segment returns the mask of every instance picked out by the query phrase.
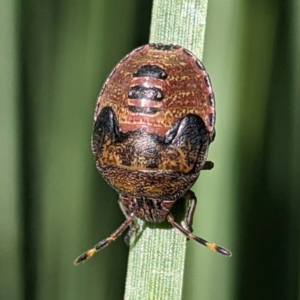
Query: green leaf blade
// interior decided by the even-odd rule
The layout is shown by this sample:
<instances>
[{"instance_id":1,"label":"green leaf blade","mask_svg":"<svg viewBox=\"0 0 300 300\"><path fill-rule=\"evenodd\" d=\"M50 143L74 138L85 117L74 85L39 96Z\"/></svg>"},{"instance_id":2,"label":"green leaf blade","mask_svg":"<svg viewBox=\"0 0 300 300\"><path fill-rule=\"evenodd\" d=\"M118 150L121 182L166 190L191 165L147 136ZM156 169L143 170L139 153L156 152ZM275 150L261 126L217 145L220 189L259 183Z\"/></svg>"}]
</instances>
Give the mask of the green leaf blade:
<instances>
[{"instance_id":1,"label":"green leaf blade","mask_svg":"<svg viewBox=\"0 0 300 300\"><path fill-rule=\"evenodd\" d=\"M151 299L155 300L160 299L176 300L182 298L182 293L184 270L186 246L186 237L180 233L175 229L163 224L148 224L139 220L139 224L142 231L130 249L126 284L125 299L135 300L146 299ZM173 44L178 44L190 50L200 59L202 59L206 21L207 1L196 0L190 1L163 1L155 0L153 6L150 38L150 42L156 43Z\"/></svg>"}]
</instances>

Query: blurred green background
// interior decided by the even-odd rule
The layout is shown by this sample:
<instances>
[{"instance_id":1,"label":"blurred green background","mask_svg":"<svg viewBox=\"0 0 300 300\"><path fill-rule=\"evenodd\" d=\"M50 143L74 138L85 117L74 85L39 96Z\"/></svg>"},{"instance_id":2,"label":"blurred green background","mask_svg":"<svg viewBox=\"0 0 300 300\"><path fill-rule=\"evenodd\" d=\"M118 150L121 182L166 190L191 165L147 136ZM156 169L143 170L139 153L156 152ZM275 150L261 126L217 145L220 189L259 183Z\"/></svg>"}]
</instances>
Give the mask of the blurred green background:
<instances>
[{"instance_id":1,"label":"blurred green background","mask_svg":"<svg viewBox=\"0 0 300 300\"><path fill-rule=\"evenodd\" d=\"M0 0L0 91L1 95L0 124L1 139L0 158L1 165L0 192L1 202L0 231L1 235L0 276L0 300L34 300L123 299L128 249L121 238L86 264L74 268L73 261L78 255L114 230L124 218L117 204L117 195L102 179L95 167L90 145L94 105L100 89L109 72L121 58L135 47L148 42L152 1L82 0ZM223 299L299 299L299 281L300 115L300 0L209 0L204 62L212 80L217 100L217 137L210 150L209 159L215 162L215 169L203 173L194 188L198 196L199 204L195 217L194 231L200 236L224 246L233 251L233 258L226 259L192 242L188 243L183 299Z\"/></svg>"}]
</instances>

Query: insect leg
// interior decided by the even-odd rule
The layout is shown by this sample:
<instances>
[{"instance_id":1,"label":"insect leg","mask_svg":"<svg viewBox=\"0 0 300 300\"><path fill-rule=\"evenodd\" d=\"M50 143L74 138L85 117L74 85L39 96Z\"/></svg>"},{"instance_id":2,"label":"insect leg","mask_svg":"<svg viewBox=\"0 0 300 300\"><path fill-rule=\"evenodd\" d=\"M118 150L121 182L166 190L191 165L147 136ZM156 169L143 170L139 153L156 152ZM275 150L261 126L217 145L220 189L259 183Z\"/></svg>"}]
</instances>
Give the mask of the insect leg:
<instances>
[{"instance_id":1,"label":"insect leg","mask_svg":"<svg viewBox=\"0 0 300 300\"><path fill-rule=\"evenodd\" d=\"M174 221L174 218L170 212L167 216L167 219L170 224L181 232L190 239L195 241L209 248L214 251L226 256L230 256L232 255L230 251L213 243L211 243L195 235L189 231L185 229L180 225Z\"/></svg>"},{"instance_id":2,"label":"insect leg","mask_svg":"<svg viewBox=\"0 0 300 300\"><path fill-rule=\"evenodd\" d=\"M201 170L209 170L213 169L214 165L215 164L211 161L206 161L204 164L204 165Z\"/></svg>"},{"instance_id":3,"label":"insect leg","mask_svg":"<svg viewBox=\"0 0 300 300\"><path fill-rule=\"evenodd\" d=\"M74 263L76 265L86 260L92 256L97 252L108 246L111 242L118 238L126 229L131 223L133 219L136 216L132 213L131 213L126 220L122 223L120 227L113 232L109 237L104 239L97 244L91 249L85 252L76 259Z\"/></svg>"},{"instance_id":4,"label":"insect leg","mask_svg":"<svg viewBox=\"0 0 300 300\"><path fill-rule=\"evenodd\" d=\"M185 223L185 227L188 231L193 232L192 226L194 214L196 207L197 203L197 199L194 193L190 190L188 190L184 196L185 200L189 201L189 205L187 211L184 222Z\"/></svg>"},{"instance_id":5,"label":"insect leg","mask_svg":"<svg viewBox=\"0 0 300 300\"><path fill-rule=\"evenodd\" d=\"M131 238L137 233L139 227L135 218L131 221L130 228L125 237L124 240L127 245L130 245ZM118 202L121 209L126 219L130 218L130 213L126 199L122 197L121 196Z\"/></svg>"}]
</instances>

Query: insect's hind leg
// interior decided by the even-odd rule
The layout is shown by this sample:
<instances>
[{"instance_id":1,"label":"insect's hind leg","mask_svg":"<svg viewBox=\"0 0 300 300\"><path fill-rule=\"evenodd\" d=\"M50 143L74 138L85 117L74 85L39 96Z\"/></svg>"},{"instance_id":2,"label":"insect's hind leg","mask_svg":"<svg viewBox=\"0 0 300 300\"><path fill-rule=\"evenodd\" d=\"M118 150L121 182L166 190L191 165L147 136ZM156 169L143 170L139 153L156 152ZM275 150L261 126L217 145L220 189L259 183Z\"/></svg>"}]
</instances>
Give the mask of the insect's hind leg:
<instances>
[{"instance_id":1,"label":"insect's hind leg","mask_svg":"<svg viewBox=\"0 0 300 300\"><path fill-rule=\"evenodd\" d=\"M167 219L170 224L184 234L187 238L195 241L209 248L214 251L226 256L231 256L231 252L228 250L213 243L211 243L195 235L191 232L182 227L182 226L175 221L173 215L170 213L167 214Z\"/></svg>"},{"instance_id":2,"label":"insect's hind leg","mask_svg":"<svg viewBox=\"0 0 300 300\"><path fill-rule=\"evenodd\" d=\"M108 237L102 240L98 243L91 249L87 251L82 254L75 260L74 264L77 265L86 260L92 256L97 252L108 246L109 244L120 236L132 222L135 216L132 212L125 221Z\"/></svg>"}]
</instances>

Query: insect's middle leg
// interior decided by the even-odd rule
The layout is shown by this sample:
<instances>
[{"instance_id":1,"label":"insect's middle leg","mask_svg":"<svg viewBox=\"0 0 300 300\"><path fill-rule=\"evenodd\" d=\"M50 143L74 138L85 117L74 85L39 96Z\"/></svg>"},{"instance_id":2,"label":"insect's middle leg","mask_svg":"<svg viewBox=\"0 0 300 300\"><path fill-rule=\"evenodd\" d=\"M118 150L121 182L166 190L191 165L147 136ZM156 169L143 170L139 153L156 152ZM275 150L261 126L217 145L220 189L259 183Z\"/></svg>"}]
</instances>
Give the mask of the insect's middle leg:
<instances>
[{"instance_id":1,"label":"insect's middle leg","mask_svg":"<svg viewBox=\"0 0 300 300\"><path fill-rule=\"evenodd\" d=\"M126 235L124 239L125 243L128 245L130 245L131 238L135 236L137 232L139 227L137 222L136 219L133 219L130 225L129 230ZM120 198L118 201L120 207L126 219L130 218L130 213L128 205L128 201L127 199L120 196Z\"/></svg>"},{"instance_id":2,"label":"insect's middle leg","mask_svg":"<svg viewBox=\"0 0 300 300\"><path fill-rule=\"evenodd\" d=\"M215 164L211 161L206 161L204 164L204 165L201 170L209 170L213 169L214 165Z\"/></svg>"},{"instance_id":3,"label":"insect's middle leg","mask_svg":"<svg viewBox=\"0 0 300 300\"><path fill-rule=\"evenodd\" d=\"M189 205L187 209L186 215L184 220L184 224L187 230L191 232L193 232L192 226L193 222L194 214L196 207L197 203L197 199L194 193L190 190L188 190L184 196L185 200L189 201Z\"/></svg>"}]
</instances>

